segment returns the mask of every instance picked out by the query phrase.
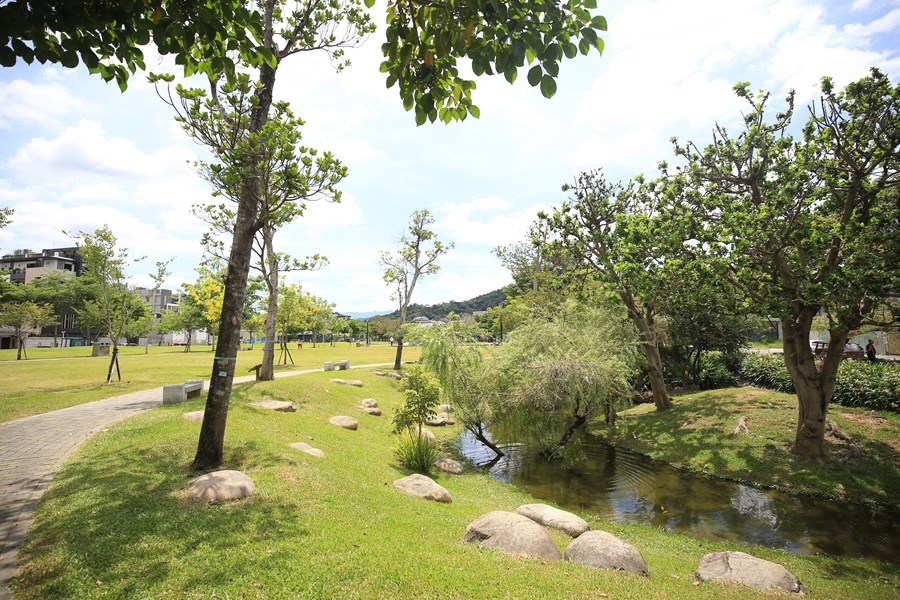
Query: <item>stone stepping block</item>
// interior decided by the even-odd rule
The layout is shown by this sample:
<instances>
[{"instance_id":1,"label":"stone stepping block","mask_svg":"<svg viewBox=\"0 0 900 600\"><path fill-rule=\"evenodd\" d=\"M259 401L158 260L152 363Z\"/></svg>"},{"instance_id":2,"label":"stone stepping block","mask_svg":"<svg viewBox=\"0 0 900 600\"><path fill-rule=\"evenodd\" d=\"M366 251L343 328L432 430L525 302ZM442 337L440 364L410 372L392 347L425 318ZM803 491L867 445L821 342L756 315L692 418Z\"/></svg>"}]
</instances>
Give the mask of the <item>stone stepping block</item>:
<instances>
[{"instance_id":1,"label":"stone stepping block","mask_svg":"<svg viewBox=\"0 0 900 600\"><path fill-rule=\"evenodd\" d=\"M266 400L264 401L252 402L251 405L265 409L281 412L296 412L297 409L295 403L284 401Z\"/></svg>"},{"instance_id":2,"label":"stone stepping block","mask_svg":"<svg viewBox=\"0 0 900 600\"><path fill-rule=\"evenodd\" d=\"M368 408L376 408L379 406L377 400L370 398L360 400L360 406Z\"/></svg>"},{"instance_id":3,"label":"stone stepping block","mask_svg":"<svg viewBox=\"0 0 900 600\"><path fill-rule=\"evenodd\" d=\"M329 423L336 426L351 430L356 430L359 424L356 419L348 416L334 416L329 419Z\"/></svg>"},{"instance_id":4,"label":"stone stepping block","mask_svg":"<svg viewBox=\"0 0 900 600\"><path fill-rule=\"evenodd\" d=\"M363 382L359 380L346 380L338 378L334 378L330 380L333 383L341 385L348 385L358 387L363 387Z\"/></svg>"},{"instance_id":5,"label":"stone stepping block","mask_svg":"<svg viewBox=\"0 0 900 600\"><path fill-rule=\"evenodd\" d=\"M182 414L182 417L187 420L192 421L202 421L204 416L204 409L199 411L194 411Z\"/></svg>"},{"instance_id":6,"label":"stone stepping block","mask_svg":"<svg viewBox=\"0 0 900 600\"><path fill-rule=\"evenodd\" d=\"M442 471L450 474L459 475L463 474L464 470L462 463L453 459L447 458L438 458L434 463L435 468Z\"/></svg>"},{"instance_id":7,"label":"stone stepping block","mask_svg":"<svg viewBox=\"0 0 900 600\"><path fill-rule=\"evenodd\" d=\"M451 418L449 414L445 413L440 413L426 420L426 424L432 426L439 426L452 425L456 422Z\"/></svg>"},{"instance_id":8,"label":"stone stepping block","mask_svg":"<svg viewBox=\"0 0 900 600\"><path fill-rule=\"evenodd\" d=\"M308 444L304 442L299 442L295 443L291 443L290 446L291 447L316 457L323 458L325 457L325 453L321 449L315 448Z\"/></svg>"},{"instance_id":9,"label":"stone stepping block","mask_svg":"<svg viewBox=\"0 0 900 600\"><path fill-rule=\"evenodd\" d=\"M479 548L493 548L510 555L549 560L560 560L561 556L558 549L545 529L527 517L509 511L492 511L479 517L468 526L461 542L479 543Z\"/></svg>"},{"instance_id":10,"label":"stone stepping block","mask_svg":"<svg viewBox=\"0 0 900 600\"><path fill-rule=\"evenodd\" d=\"M570 562L597 568L625 571L649 578L649 567L641 554L636 547L604 531L594 530L585 532L572 541L565 550L565 559Z\"/></svg>"},{"instance_id":11,"label":"stone stepping block","mask_svg":"<svg viewBox=\"0 0 900 600\"><path fill-rule=\"evenodd\" d=\"M387 372L387 377L396 381L398 381L402 379L402 375L395 372Z\"/></svg>"},{"instance_id":12,"label":"stone stepping block","mask_svg":"<svg viewBox=\"0 0 900 600\"><path fill-rule=\"evenodd\" d=\"M362 410L366 413L373 416L382 416L383 412L380 408L367 407L363 407Z\"/></svg>"},{"instance_id":13,"label":"stone stepping block","mask_svg":"<svg viewBox=\"0 0 900 600\"><path fill-rule=\"evenodd\" d=\"M702 557L695 577L700 581L725 581L737 583L761 590L779 589L789 593L805 594L805 587L795 576L782 566L776 563L757 558L742 552L725 551L706 554Z\"/></svg>"},{"instance_id":14,"label":"stone stepping block","mask_svg":"<svg viewBox=\"0 0 900 600\"><path fill-rule=\"evenodd\" d=\"M200 499L209 502L214 502L239 499L251 496L255 493L255 484L252 479L240 471L230 470L222 470L205 474L193 480L189 485L188 489L194 498Z\"/></svg>"},{"instance_id":15,"label":"stone stepping block","mask_svg":"<svg viewBox=\"0 0 900 600\"><path fill-rule=\"evenodd\" d=\"M448 490L438 484L430 478L424 475L418 474L413 474L408 476L394 481L393 485L406 493L422 499L446 503L451 503L452 499Z\"/></svg>"},{"instance_id":16,"label":"stone stepping block","mask_svg":"<svg viewBox=\"0 0 900 600\"><path fill-rule=\"evenodd\" d=\"M541 525L562 531L571 537L576 538L590 529L589 524L583 519L569 512L561 510L545 504L526 504L516 508L515 512L532 520Z\"/></svg>"}]
</instances>

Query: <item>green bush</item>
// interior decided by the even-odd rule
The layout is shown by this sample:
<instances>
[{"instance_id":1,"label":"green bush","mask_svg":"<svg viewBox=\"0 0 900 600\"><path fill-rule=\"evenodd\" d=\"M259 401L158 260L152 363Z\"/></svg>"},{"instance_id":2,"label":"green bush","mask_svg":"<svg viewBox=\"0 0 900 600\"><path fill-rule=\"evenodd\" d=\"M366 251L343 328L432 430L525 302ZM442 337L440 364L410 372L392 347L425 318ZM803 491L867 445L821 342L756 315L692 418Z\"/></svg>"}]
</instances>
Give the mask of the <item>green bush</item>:
<instances>
[{"instance_id":1,"label":"green bush","mask_svg":"<svg viewBox=\"0 0 900 600\"><path fill-rule=\"evenodd\" d=\"M408 435L404 434L400 436L396 454L399 461L402 465L415 472L427 475L430 471L433 464L437 458L437 451L434 444L423 436L416 436L414 429L409 429Z\"/></svg>"},{"instance_id":2,"label":"green bush","mask_svg":"<svg viewBox=\"0 0 900 600\"><path fill-rule=\"evenodd\" d=\"M838 369L834 394L831 402L842 405L889 411L900 413L900 365L886 362L872 363L865 361L844 359ZM767 355L751 353L745 353L741 368L741 377L748 383L786 393L795 393L793 383L781 355Z\"/></svg>"},{"instance_id":3,"label":"green bush","mask_svg":"<svg viewBox=\"0 0 900 600\"><path fill-rule=\"evenodd\" d=\"M718 389L737 386L739 380L737 368L732 368L730 363L734 362L729 355L725 355L719 352L710 352L703 359L703 363L699 375L698 385L701 390L705 390Z\"/></svg>"}]
</instances>

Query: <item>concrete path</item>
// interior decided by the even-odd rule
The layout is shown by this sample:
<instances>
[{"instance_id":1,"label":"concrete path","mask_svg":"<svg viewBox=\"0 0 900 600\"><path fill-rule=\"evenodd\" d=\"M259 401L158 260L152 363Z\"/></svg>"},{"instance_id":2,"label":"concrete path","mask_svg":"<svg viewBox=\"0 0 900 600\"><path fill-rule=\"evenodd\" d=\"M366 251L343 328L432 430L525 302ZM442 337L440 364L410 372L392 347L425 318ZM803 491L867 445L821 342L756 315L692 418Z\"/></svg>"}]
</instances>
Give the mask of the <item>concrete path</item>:
<instances>
[{"instance_id":1,"label":"concrete path","mask_svg":"<svg viewBox=\"0 0 900 600\"><path fill-rule=\"evenodd\" d=\"M66 457L91 435L126 417L162 404L162 386L76 406L0 424L0 600L7 600L12 597L8 585L18 570L17 556L33 518L34 512L41 497ZM295 376L320 370L318 369L276 373L276 378ZM351 368L366 368L390 366L394 363L357 365ZM254 375L234 378L235 384L253 381Z\"/></svg>"}]
</instances>

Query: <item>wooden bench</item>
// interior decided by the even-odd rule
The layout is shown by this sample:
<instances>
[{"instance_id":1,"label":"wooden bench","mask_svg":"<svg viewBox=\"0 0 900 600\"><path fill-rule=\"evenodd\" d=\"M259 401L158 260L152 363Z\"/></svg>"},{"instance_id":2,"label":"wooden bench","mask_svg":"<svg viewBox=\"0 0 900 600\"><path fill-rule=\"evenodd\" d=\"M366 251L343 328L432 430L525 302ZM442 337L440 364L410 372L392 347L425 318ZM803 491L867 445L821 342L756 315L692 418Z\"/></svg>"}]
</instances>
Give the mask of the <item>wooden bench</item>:
<instances>
[{"instance_id":1,"label":"wooden bench","mask_svg":"<svg viewBox=\"0 0 900 600\"><path fill-rule=\"evenodd\" d=\"M163 386L163 404L174 404L186 401L187 397L194 397L202 394L204 387L204 381L199 379L188 380L181 384L168 384Z\"/></svg>"}]
</instances>

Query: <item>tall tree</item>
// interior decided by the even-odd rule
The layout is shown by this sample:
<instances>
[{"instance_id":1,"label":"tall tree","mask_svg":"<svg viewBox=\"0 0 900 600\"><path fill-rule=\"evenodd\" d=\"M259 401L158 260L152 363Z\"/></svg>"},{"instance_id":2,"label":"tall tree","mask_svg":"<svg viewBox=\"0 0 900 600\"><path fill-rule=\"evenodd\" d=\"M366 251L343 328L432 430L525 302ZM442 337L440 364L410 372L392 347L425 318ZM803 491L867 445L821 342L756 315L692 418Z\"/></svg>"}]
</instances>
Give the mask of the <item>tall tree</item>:
<instances>
[{"instance_id":1,"label":"tall tree","mask_svg":"<svg viewBox=\"0 0 900 600\"><path fill-rule=\"evenodd\" d=\"M558 236L557 242L576 258L589 276L610 287L623 302L643 344L653 399L658 411L671 408L660 356L657 323L664 291L660 279L673 275L669 259L683 251L684 241L693 235L685 220L679 220L673 212L664 209L664 180L648 181L638 176L626 187L608 182L599 169L581 174L574 183L563 187L564 191L571 191L574 197L551 215L539 215Z\"/></svg>"},{"instance_id":2,"label":"tall tree","mask_svg":"<svg viewBox=\"0 0 900 600\"><path fill-rule=\"evenodd\" d=\"M900 312L879 310L886 304L895 304L900 284L900 152L900 87L874 68L870 75L837 92L830 78L823 78L821 98L810 106L802 141L795 141L788 131L794 115L794 93L788 95L785 106L770 123L767 117L768 94L753 94L746 83L735 86L735 92L749 103L742 132L734 137L717 124L712 143L702 150L692 143L675 148L687 161L695 208L706 215L708 232L701 247L723 260L722 276L729 277L766 315L782 318L784 359L797 391L799 407L793 453L816 461L824 458L824 432L828 406L833 394L837 369L850 331ZM809 346L809 332L814 319L822 312L829 322L830 342L823 359L817 362Z\"/></svg>"},{"instance_id":3,"label":"tall tree","mask_svg":"<svg viewBox=\"0 0 900 600\"><path fill-rule=\"evenodd\" d=\"M428 227L435 222L429 211L426 209L414 211L411 216L407 231L398 239L398 248L393 251L380 251L380 264L384 270L383 279L387 285L393 288L391 298L398 302L400 324L405 323L408 308L415 288L420 278L436 272L440 269L435 260L454 247L452 243L444 245ZM400 370L402 358L403 332L402 327L398 334L394 370Z\"/></svg>"}]
</instances>

